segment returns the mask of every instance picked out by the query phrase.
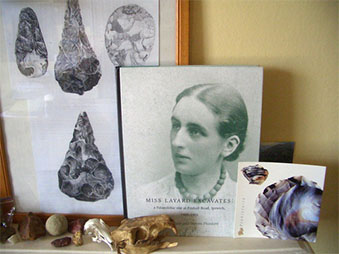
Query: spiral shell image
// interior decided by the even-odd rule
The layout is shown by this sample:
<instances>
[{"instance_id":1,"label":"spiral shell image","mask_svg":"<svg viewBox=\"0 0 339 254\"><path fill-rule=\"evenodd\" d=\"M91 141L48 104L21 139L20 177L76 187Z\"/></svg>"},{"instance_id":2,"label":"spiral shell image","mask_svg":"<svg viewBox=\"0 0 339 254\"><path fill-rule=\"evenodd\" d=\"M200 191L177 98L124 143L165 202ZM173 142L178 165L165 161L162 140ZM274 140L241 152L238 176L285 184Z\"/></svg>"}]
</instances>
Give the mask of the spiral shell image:
<instances>
[{"instance_id":1,"label":"spiral shell image","mask_svg":"<svg viewBox=\"0 0 339 254\"><path fill-rule=\"evenodd\" d=\"M280 181L265 188L263 192L258 195L255 206L254 213L256 217L256 227L263 235L269 238L282 239L305 240L311 242L315 242L319 218L322 193L323 192L317 184L317 183L307 180L304 176L295 176Z\"/></svg>"}]
</instances>

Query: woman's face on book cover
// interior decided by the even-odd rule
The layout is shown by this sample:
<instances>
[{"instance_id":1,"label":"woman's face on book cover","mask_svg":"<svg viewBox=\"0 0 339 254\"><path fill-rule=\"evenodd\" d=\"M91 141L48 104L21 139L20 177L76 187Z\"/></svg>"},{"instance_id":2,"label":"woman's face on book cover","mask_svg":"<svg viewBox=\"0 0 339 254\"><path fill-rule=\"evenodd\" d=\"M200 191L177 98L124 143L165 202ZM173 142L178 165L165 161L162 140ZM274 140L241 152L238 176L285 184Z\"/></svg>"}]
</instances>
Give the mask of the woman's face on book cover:
<instances>
[{"instance_id":1,"label":"woman's face on book cover","mask_svg":"<svg viewBox=\"0 0 339 254\"><path fill-rule=\"evenodd\" d=\"M183 97L176 105L173 110L171 119L172 125L170 137L171 143L172 157L176 170L182 174L193 175L198 175L213 169L219 168L223 159L221 154L224 146L225 140L218 134L217 129L218 120L215 114L207 108L205 104L193 97Z\"/></svg>"}]
</instances>

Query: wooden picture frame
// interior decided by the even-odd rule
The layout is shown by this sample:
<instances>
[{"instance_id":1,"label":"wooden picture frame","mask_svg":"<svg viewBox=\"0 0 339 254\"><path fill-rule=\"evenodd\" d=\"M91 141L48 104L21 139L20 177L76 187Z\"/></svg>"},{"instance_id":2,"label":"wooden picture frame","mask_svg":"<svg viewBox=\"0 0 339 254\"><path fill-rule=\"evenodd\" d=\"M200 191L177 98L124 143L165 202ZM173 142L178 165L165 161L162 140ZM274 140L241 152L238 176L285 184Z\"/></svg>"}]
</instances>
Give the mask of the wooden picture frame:
<instances>
[{"instance_id":1,"label":"wooden picture frame","mask_svg":"<svg viewBox=\"0 0 339 254\"><path fill-rule=\"evenodd\" d=\"M175 44L176 48L176 54L175 61L177 65L189 65L189 0L176 0L176 29L175 34L176 40ZM7 159L6 150L4 139L5 134L2 128L2 122L0 122L0 197L2 198L9 197L14 198L14 194L15 190L13 190L11 180ZM123 219L123 215L106 215L84 214L65 214L68 219L85 218L83 219L96 218L101 218L109 225L119 225L121 220ZM26 212L16 212L14 218L14 222L19 222L26 215L28 211ZM35 213L45 221L51 214L47 213Z\"/></svg>"}]
</instances>

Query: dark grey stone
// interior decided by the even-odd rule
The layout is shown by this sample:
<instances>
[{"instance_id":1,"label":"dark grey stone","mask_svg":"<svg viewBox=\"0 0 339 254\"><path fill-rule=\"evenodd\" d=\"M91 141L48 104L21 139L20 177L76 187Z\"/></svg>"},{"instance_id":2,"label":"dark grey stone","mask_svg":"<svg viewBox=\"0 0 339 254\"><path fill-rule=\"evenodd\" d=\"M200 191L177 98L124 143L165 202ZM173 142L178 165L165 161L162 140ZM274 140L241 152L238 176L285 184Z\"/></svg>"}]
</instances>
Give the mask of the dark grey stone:
<instances>
[{"instance_id":1,"label":"dark grey stone","mask_svg":"<svg viewBox=\"0 0 339 254\"><path fill-rule=\"evenodd\" d=\"M15 53L17 65L20 72L24 75L28 77L39 77L45 74L47 70L48 64L48 53L39 24L37 17L35 13L31 8L27 7L27 8L22 9L19 16L19 20L17 38L15 44Z\"/></svg>"},{"instance_id":2,"label":"dark grey stone","mask_svg":"<svg viewBox=\"0 0 339 254\"><path fill-rule=\"evenodd\" d=\"M62 39L59 45L59 52L55 66L55 77L64 92L75 93L81 95L86 91L88 91L98 84L98 82L101 77L101 70L99 61L97 58L95 53L91 47L83 24L78 0L68 0L64 18L64 26L62 35Z\"/></svg>"},{"instance_id":3,"label":"dark grey stone","mask_svg":"<svg viewBox=\"0 0 339 254\"><path fill-rule=\"evenodd\" d=\"M59 186L60 190L67 195L81 201L95 201L107 198L110 194L114 187L114 181L112 175L105 162L102 155L94 143L95 139L93 133L93 131L86 112L82 112L79 116L73 133L73 137L71 141L63 163L59 171L58 170Z\"/></svg>"}]
</instances>

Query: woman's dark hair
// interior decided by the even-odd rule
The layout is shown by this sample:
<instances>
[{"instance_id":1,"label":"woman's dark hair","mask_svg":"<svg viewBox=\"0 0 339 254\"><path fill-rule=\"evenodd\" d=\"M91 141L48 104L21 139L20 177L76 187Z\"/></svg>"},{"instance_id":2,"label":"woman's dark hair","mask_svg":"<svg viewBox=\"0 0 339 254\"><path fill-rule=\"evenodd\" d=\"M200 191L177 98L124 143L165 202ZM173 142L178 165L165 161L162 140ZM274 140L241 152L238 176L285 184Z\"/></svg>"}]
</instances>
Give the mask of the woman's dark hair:
<instances>
[{"instance_id":1,"label":"woman's dark hair","mask_svg":"<svg viewBox=\"0 0 339 254\"><path fill-rule=\"evenodd\" d=\"M176 97L176 104L184 97L193 96L206 105L219 119L217 129L219 135L223 138L227 138L233 135L238 135L240 142L237 148L232 154L225 158L226 160L231 161L236 160L244 148L244 143L247 131L248 119L247 108L239 92L234 88L228 85L222 84L200 84L185 89Z\"/></svg>"}]
</instances>

